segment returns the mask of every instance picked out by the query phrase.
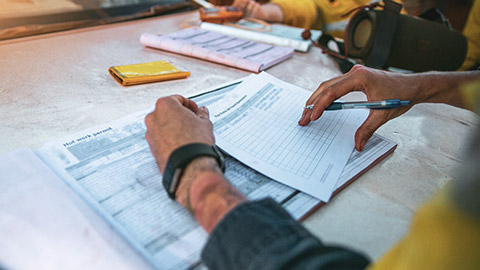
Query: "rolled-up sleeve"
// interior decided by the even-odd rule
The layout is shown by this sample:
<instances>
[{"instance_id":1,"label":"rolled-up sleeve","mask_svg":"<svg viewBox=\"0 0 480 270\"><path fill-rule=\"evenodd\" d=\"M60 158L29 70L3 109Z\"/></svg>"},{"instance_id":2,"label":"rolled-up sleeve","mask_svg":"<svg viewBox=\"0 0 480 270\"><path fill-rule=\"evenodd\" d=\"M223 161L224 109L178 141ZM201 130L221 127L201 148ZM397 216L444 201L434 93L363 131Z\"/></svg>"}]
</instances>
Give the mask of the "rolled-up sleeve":
<instances>
[{"instance_id":1,"label":"rolled-up sleeve","mask_svg":"<svg viewBox=\"0 0 480 270\"><path fill-rule=\"evenodd\" d=\"M202 252L202 259L209 269L348 269L363 269L370 263L363 255L343 248L326 246L296 221L272 199L265 199L257 202L247 202L239 205L226 216L213 230L207 243Z\"/></svg>"}]
</instances>

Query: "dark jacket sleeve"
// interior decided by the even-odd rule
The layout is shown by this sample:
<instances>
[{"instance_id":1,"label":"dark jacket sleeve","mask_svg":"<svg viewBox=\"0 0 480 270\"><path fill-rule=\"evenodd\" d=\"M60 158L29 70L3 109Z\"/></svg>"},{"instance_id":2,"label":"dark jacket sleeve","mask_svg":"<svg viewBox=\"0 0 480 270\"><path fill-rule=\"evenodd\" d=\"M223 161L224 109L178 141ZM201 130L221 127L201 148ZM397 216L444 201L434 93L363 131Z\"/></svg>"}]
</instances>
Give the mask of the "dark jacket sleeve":
<instances>
[{"instance_id":1,"label":"dark jacket sleeve","mask_svg":"<svg viewBox=\"0 0 480 270\"><path fill-rule=\"evenodd\" d=\"M332 269L363 269L370 263L363 255L343 248L327 246L323 245L320 241L295 220L280 206L273 199L265 199L260 201L242 203L230 212L213 230L207 243L202 252L202 260L209 269Z\"/></svg>"}]
</instances>

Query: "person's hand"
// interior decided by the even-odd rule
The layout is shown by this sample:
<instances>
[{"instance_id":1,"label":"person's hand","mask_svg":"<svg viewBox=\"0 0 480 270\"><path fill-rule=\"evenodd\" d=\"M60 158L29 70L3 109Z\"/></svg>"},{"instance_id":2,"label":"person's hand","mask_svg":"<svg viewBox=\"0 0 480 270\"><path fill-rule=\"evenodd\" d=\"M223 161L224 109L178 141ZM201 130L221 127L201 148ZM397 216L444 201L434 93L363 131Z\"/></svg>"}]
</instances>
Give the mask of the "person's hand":
<instances>
[{"instance_id":1,"label":"person's hand","mask_svg":"<svg viewBox=\"0 0 480 270\"><path fill-rule=\"evenodd\" d=\"M209 119L209 113L205 106L198 108L197 103L178 95L157 99L155 110L146 116L145 121L147 128L146 137L147 141L160 169L163 173L168 158L173 151L183 145L191 143L205 143L211 145L215 143L213 132L213 126ZM203 156L193 159L184 169L181 180L176 191L176 199L179 204L186 208L205 230L210 233L223 217L239 204L248 199L226 180L215 158Z\"/></svg>"},{"instance_id":2,"label":"person's hand","mask_svg":"<svg viewBox=\"0 0 480 270\"><path fill-rule=\"evenodd\" d=\"M262 5L253 0L234 0L232 5L244 13L244 17L249 18L253 18L270 22L283 22L283 13L282 9L278 6L274 4L264 4Z\"/></svg>"},{"instance_id":3,"label":"person's hand","mask_svg":"<svg viewBox=\"0 0 480 270\"><path fill-rule=\"evenodd\" d=\"M145 123L147 128L146 135L146 139L161 171L164 172L164 168L169 157L172 152L179 147L191 143L203 143L211 145L215 143L212 124L209 119L209 114L206 107L198 108L197 103L178 95L157 99L156 106L154 111L146 116Z\"/></svg>"},{"instance_id":4,"label":"person's hand","mask_svg":"<svg viewBox=\"0 0 480 270\"><path fill-rule=\"evenodd\" d=\"M370 110L370 114L364 123L360 126L355 135L355 146L357 150L361 151L367 141L381 125L394 118L404 113L416 103L419 92L414 86L410 77L402 74L398 74L356 65L348 73L324 82L317 89L307 101L306 105L314 105L313 110L305 109L298 125L304 126L320 118L326 107L339 98L352 91L363 91L367 96L368 101L377 101L391 99L410 100L411 106L405 106L394 109L382 110Z\"/></svg>"},{"instance_id":5,"label":"person's hand","mask_svg":"<svg viewBox=\"0 0 480 270\"><path fill-rule=\"evenodd\" d=\"M248 17L260 19L264 16L263 12L261 8L261 5L254 0L234 0L232 6L236 7L238 9L243 12L244 16L244 17Z\"/></svg>"}]
</instances>

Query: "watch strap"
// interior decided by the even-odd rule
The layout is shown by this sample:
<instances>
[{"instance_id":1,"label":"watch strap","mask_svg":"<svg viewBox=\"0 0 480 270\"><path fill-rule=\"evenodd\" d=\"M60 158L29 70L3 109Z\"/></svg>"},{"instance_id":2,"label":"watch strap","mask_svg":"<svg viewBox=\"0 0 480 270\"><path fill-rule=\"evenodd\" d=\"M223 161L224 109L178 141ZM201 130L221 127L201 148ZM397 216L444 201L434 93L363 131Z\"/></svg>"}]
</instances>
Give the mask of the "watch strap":
<instances>
[{"instance_id":1,"label":"watch strap","mask_svg":"<svg viewBox=\"0 0 480 270\"><path fill-rule=\"evenodd\" d=\"M216 159L220 167L224 172L224 160L223 156L219 150L214 146L201 143L192 143L180 147L173 151L169 157L165 168L163 177L162 182L165 189L169 197L174 201L176 191L185 167L194 159L201 156L208 156L212 157Z\"/></svg>"}]
</instances>

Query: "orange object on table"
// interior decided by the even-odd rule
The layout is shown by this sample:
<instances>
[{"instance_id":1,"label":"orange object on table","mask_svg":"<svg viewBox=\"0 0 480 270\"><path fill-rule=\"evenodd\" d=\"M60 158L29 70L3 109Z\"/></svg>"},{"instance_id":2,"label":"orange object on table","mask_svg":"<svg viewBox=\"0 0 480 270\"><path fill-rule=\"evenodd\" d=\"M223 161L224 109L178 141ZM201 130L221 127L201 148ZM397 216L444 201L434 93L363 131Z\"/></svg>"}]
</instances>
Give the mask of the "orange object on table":
<instances>
[{"instance_id":1,"label":"orange object on table","mask_svg":"<svg viewBox=\"0 0 480 270\"><path fill-rule=\"evenodd\" d=\"M243 12L232 6L216 6L218 7L206 8L200 8L200 19L204 22L216 23L233 22L240 20L243 16Z\"/></svg>"}]
</instances>

